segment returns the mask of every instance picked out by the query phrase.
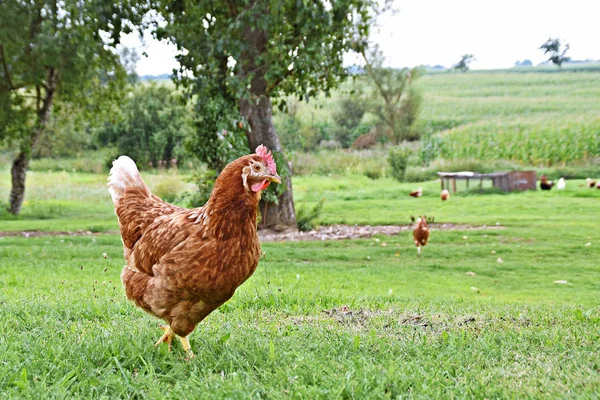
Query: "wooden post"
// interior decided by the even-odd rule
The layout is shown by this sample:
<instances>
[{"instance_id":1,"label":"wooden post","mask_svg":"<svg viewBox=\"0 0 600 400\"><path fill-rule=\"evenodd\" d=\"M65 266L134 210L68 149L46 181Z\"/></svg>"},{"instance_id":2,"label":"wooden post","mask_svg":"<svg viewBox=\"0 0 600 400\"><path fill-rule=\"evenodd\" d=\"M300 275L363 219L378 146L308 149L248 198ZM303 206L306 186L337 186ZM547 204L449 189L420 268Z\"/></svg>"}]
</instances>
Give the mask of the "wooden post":
<instances>
[{"instance_id":1,"label":"wooden post","mask_svg":"<svg viewBox=\"0 0 600 400\"><path fill-rule=\"evenodd\" d=\"M456 177L453 177L452 181L453 187L453 193L456 193Z\"/></svg>"}]
</instances>

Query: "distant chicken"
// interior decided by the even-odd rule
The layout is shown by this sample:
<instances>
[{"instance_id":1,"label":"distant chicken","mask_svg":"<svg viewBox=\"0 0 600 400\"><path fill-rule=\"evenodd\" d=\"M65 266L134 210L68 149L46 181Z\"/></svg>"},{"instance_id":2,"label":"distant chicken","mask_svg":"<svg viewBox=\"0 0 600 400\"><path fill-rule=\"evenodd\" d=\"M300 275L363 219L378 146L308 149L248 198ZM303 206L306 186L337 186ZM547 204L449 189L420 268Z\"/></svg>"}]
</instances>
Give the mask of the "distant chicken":
<instances>
[{"instance_id":1,"label":"distant chicken","mask_svg":"<svg viewBox=\"0 0 600 400\"><path fill-rule=\"evenodd\" d=\"M142 179L134 162L125 155L113 162L108 181L109 189L119 221L126 263L121 275L127 298L145 311L165 321L168 325L160 327L166 332L155 345L167 342L170 350L172 338L178 337L188 356L193 357L188 336L203 319L233 296L237 288L252 275L257 267L261 253L256 226L257 208L262 192L272 182L281 183L272 154L262 145L256 149L256 153L239 158L226 166L217 179L208 202L201 208L187 209L168 204L152 194Z\"/></svg>"},{"instance_id":2,"label":"distant chicken","mask_svg":"<svg viewBox=\"0 0 600 400\"><path fill-rule=\"evenodd\" d=\"M414 242L417 247L418 253L421 253L421 247L425 246L428 242L430 234L430 232L426 217L422 216L417 219L415 227L413 234Z\"/></svg>"},{"instance_id":3,"label":"distant chicken","mask_svg":"<svg viewBox=\"0 0 600 400\"><path fill-rule=\"evenodd\" d=\"M554 182L548 180L546 176L547 175L542 175L540 179L540 186L541 190L547 190L547 191L551 190L554 185Z\"/></svg>"},{"instance_id":4,"label":"distant chicken","mask_svg":"<svg viewBox=\"0 0 600 400\"><path fill-rule=\"evenodd\" d=\"M447 189L443 189L441 193L441 200L443 200L444 201L449 199L450 195L449 191Z\"/></svg>"},{"instance_id":5,"label":"distant chicken","mask_svg":"<svg viewBox=\"0 0 600 400\"><path fill-rule=\"evenodd\" d=\"M556 187L557 185L557 190L565 190L566 186L566 182L564 178L562 176L558 181Z\"/></svg>"},{"instance_id":6,"label":"distant chicken","mask_svg":"<svg viewBox=\"0 0 600 400\"><path fill-rule=\"evenodd\" d=\"M593 188L596 187L596 181L589 178L587 178L586 181L586 183L589 188ZM600 188L600 186L597 187ZM600 185L600 182L599 183Z\"/></svg>"},{"instance_id":7,"label":"distant chicken","mask_svg":"<svg viewBox=\"0 0 600 400\"><path fill-rule=\"evenodd\" d=\"M417 190L410 193L409 192L409 196L417 198L422 196L422 189L420 186Z\"/></svg>"}]
</instances>

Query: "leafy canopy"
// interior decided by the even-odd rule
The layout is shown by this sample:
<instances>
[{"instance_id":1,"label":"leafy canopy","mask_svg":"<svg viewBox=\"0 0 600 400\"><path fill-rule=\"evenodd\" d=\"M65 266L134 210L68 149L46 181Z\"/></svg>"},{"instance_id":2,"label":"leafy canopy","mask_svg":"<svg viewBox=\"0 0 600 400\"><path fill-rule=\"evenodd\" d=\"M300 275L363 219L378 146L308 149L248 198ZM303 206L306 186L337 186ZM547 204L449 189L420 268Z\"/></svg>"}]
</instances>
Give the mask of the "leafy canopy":
<instances>
[{"instance_id":1,"label":"leafy canopy","mask_svg":"<svg viewBox=\"0 0 600 400\"><path fill-rule=\"evenodd\" d=\"M37 123L36 115L42 108L41 103L51 90L55 92L51 99L77 104L91 114L104 109L119 96L126 74L113 47L119 42L120 32L131 32L131 23L140 23L145 8L131 0L115 3L96 0L83 2L76 0L35 0L27 1L9 0L0 2L0 139L16 139L28 134Z\"/></svg>"},{"instance_id":2,"label":"leafy canopy","mask_svg":"<svg viewBox=\"0 0 600 400\"><path fill-rule=\"evenodd\" d=\"M570 57L566 56L566 52L569 50L570 46L569 44L565 44L563 48L561 40L557 38L549 38L545 43L540 46L540 49L544 50L544 54L549 56L548 61L551 62L560 68L561 68L563 63L570 61Z\"/></svg>"}]
</instances>

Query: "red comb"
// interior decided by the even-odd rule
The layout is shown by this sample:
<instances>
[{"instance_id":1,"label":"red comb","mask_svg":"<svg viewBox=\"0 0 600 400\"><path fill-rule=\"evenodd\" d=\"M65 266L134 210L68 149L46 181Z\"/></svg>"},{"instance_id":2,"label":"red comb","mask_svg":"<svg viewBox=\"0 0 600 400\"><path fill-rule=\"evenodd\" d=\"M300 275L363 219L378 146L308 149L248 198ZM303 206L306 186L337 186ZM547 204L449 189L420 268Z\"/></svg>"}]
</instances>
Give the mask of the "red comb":
<instances>
[{"instance_id":1,"label":"red comb","mask_svg":"<svg viewBox=\"0 0 600 400\"><path fill-rule=\"evenodd\" d=\"M256 149L256 154L260 156L267 165L267 166L269 170L272 174L277 174L275 161L274 161L272 153L263 145L259 145Z\"/></svg>"}]
</instances>

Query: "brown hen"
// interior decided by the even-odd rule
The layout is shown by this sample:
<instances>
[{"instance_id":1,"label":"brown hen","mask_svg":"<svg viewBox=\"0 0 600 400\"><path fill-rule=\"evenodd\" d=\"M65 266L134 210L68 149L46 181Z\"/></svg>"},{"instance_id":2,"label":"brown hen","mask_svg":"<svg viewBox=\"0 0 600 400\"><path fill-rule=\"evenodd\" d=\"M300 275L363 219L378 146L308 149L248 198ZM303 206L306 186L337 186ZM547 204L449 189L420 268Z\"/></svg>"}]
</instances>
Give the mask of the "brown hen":
<instances>
[{"instance_id":1,"label":"brown hen","mask_svg":"<svg viewBox=\"0 0 600 400\"><path fill-rule=\"evenodd\" d=\"M421 253L421 247L425 246L428 242L430 234L429 225L428 227L427 221L425 215L417 219L415 227L413 234L414 242L417 247L418 253Z\"/></svg>"},{"instance_id":2,"label":"brown hen","mask_svg":"<svg viewBox=\"0 0 600 400\"><path fill-rule=\"evenodd\" d=\"M261 252L256 228L257 208L262 192L272 182L281 183L271 153L263 146L259 146L254 154L242 157L227 165L217 179L209 200L202 208L187 209L168 204L152 194L142 179L133 161L124 155L114 162L107 181L118 218L127 264L122 271L121 278L128 298L145 311L165 321L169 326L160 326L165 332L156 345L166 342L170 346L174 335L179 338L188 356L194 356L187 337L205 317L232 297L236 289L253 274L258 264Z\"/></svg>"}]
</instances>

